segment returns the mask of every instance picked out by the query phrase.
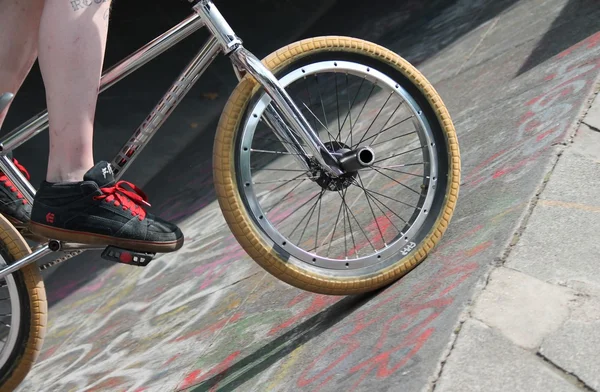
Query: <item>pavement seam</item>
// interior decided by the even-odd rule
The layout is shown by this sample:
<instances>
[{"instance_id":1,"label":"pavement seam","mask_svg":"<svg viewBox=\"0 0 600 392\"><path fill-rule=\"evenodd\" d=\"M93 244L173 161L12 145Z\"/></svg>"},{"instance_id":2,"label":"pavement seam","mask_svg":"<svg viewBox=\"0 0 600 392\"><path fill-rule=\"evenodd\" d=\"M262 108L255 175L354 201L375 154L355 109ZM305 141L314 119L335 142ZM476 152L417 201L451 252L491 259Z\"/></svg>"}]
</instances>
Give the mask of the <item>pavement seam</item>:
<instances>
[{"instance_id":1,"label":"pavement seam","mask_svg":"<svg viewBox=\"0 0 600 392\"><path fill-rule=\"evenodd\" d=\"M490 26L482 35L480 39L471 52L467 55L462 64L457 71L453 76L447 79L452 79L457 77L463 70L475 53L483 43L484 41L495 28L500 18L500 15L494 18Z\"/></svg>"},{"instance_id":2,"label":"pavement seam","mask_svg":"<svg viewBox=\"0 0 600 392\"><path fill-rule=\"evenodd\" d=\"M542 352L537 351L536 356L542 360L548 367L567 381L571 383L585 391L598 392L594 388L590 386L584 381L575 374L563 368L552 361L541 353Z\"/></svg>"},{"instance_id":3,"label":"pavement seam","mask_svg":"<svg viewBox=\"0 0 600 392\"><path fill-rule=\"evenodd\" d=\"M583 125L584 124L589 128L594 131L599 132L600 132L600 129L590 124L585 121L583 121Z\"/></svg>"},{"instance_id":4,"label":"pavement seam","mask_svg":"<svg viewBox=\"0 0 600 392\"><path fill-rule=\"evenodd\" d=\"M434 375L432 380L428 383L429 385L424 389L428 392L434 392L442 375L445 365L453 350L456 344L458 337L463 325L467 320L471 318L470 309L470 304L468 305L469 310L463 311L460 317L457 325L454 329L450 338L450 340L438 366L437 372Z\"/></svg>"}]
</instances>

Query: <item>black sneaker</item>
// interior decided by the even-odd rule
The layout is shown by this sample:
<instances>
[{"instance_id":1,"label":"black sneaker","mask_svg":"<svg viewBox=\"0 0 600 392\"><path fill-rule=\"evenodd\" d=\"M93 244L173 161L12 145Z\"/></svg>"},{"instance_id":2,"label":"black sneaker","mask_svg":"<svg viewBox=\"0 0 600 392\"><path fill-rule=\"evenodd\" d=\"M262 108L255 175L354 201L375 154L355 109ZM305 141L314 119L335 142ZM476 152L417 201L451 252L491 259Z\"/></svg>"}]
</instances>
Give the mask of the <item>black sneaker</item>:
<instances>
[{"instance_id":1,"label":"black sneaker","mask_svg":"<svg viewBox=\"0 0 600 392\"><path fill-rule=\"evenodd\" d=\"M99 162L85 174L83 182L67 183L53 183L43 182L34 199L30 225L31 233L57 240L94 245L110 245L134 251L147 252L168 252L178 250L183 244L183 234L177 226L146 212L141 205L148 205L146 195L133 184L123 181L115 182L112 168L108 162Z\"/></svg>"},{"instance_id":2,"label":"black sneaker","mask_svg":"<svg viewBox=\"0 0 600 392\"><path fill-rule=\"evenodd\" d=\"M23 195L6 175L0 172L0 182L3 186L0 186L0 213L6 217L13 224L18 227L23 226L29 221L31 212L31 204L25 199ZM29 173L27 171L15 158L13 162L17 168L21 171L28 180L30 179Z\"/></svg>"}]
</instances>

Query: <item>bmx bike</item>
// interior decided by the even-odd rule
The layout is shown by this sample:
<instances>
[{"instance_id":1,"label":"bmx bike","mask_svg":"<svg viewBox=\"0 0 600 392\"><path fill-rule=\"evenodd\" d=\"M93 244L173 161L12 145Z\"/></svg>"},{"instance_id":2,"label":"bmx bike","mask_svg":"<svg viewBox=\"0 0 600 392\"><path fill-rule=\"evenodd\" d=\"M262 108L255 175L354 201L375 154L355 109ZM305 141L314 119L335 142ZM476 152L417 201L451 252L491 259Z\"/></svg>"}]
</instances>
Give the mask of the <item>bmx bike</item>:
<instances>
[{"instance_id":1,"label":"bmx bike","mask_svg":"<svg viewBox=\"0 0 600 392\"><path fill-rule=\"evenodd\" d=\"M213 152L213 177L219 204L226 221L240 245L255 261L276 278L306 291L334 295L346 295L371 291L394 282L423 261L447 229L457 201L460 178L460 153L453 123L439 95L421 73L396 53L373 43L351 37L327 36L304 39L279 49L260 61L247 50L211 0L192 1L193 14L102 74L100 93L203 27L209 30L209 38L112 161L115 178L119 179L218 54L228 55L239 82L223 109L216 133ZM24 379L42 349L47 317L46 295L40 271L91 249L103 249L103 258L145 267L155 255L107 246L67 243L52 239L38 239L32 250L26 240L28 227L16 227L0 215L0 390L12 390ZM7 155L49 126L46 110L10 132L0 142L0 168L31 203L36 190ZM61 257L40 266L34 262L55 252L65 252ZM0 96L0 111L12 100L12 93Z\"/></svg>"}]
</instances>

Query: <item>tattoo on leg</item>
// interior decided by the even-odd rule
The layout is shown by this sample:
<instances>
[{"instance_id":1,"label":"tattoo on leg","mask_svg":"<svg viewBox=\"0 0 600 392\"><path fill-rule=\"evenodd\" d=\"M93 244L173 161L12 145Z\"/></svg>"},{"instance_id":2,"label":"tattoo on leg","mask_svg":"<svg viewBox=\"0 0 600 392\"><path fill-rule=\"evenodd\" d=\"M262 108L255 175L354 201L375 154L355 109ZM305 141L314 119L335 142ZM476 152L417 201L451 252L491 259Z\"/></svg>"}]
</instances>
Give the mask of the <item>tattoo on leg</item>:
<instances>
[{"instance_id":1,"label":"tattoo on leg","mask_svg":"<svg viewBox=\"0 0 600 392\"><path fill-rule=\"evenodd\" d=\"M71 3L72 6L74 11L76 11L84 7L81 4L81 0L72 0Z\"/></svg>"},{"instance_id":2,"label":"tattoo on leg","mask_svg":"<svg viewBox=\"0 0 600 392\"><path fill-rule=\"evenodd\" d=\"M73 9L73 11L77 11L81 9L84 9L93 5L94 4L99 5L107 2L109 0L70 0L70 3Z\"/></svg>"}]
</instances>

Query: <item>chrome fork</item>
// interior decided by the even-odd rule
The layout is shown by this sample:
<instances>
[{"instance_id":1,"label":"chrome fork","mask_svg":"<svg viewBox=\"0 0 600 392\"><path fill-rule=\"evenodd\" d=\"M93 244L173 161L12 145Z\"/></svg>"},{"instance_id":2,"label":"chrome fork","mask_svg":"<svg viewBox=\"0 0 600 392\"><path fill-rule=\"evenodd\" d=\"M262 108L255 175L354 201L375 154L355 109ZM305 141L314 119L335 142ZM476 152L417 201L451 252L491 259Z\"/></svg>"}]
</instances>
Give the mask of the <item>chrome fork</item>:
<instances>
[{"instance_id":1,"label":"chrome fork","mask_svg":"<svg viewBox=\"0 0 600 392\"><path fill-rule=\"evenodd\" d=\"M344 173L337 160L327 149L287 92L271 72L251 53L242 46L242 41L235 33L212 2L211 0L202 0L192 7L200 15L206 26L218 41L222 48L223 52L229 56L235 67L239 70L248 72L264 89L273 101L273 110L268 110L266 114L268 122L274 125L272 128L279 138L288 142L283 143L287 150L295 156L307 157L312 156L323 170L336 177ZM288 126L284 126L277 120L279 116L283 118ZM295 135L301 138L305 145L301 146ZM306 162L302 163L307 166Z\"/></svg>"}]
</instances>

